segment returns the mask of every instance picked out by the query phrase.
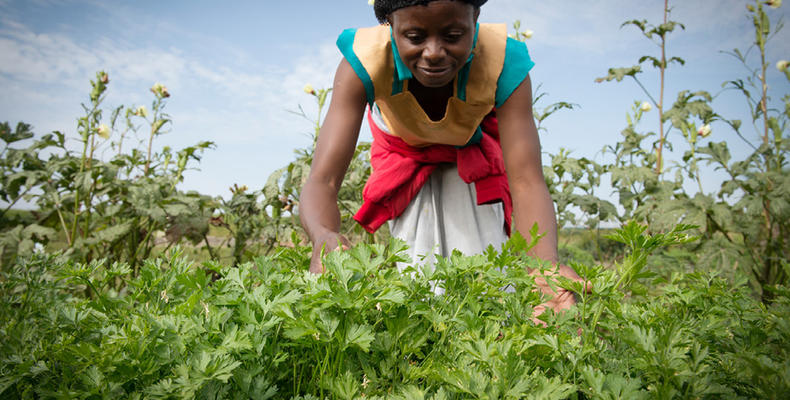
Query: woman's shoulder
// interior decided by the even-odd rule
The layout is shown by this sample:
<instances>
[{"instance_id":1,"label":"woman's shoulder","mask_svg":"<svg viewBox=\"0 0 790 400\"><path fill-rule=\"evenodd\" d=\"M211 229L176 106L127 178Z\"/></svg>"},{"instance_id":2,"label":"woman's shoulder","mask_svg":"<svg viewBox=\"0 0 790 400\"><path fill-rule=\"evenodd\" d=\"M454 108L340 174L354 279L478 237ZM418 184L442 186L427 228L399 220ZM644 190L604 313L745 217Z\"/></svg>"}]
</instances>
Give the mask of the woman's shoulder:
<instances>
[{"instance_id":1,"label":"woman's shoulder","mask_svg":"<svg viewBox=\"0 0 790 400\"><path fill-rule=\"evenodd\" d=\"M513 91L526 77L529 71L534 65L530 58L525 44L508 36L506 24L478 24L474 48L472 54L467 89L470 100L490 102L496 107L501 106L507 99Z\"/></svg>"},{"instance_id":2,"label":"woman's shoulder","mask_svg":"<svg viewBox=\"0 0 790 400\"><path fill-rule=\"evenodd\" d=\"M377 93L385 93L387 87L392 87L393 55L390 30L388 26L380 25L372 27L345 29L338 38L337 45L343 56L349 63L365 86L368 103L373 103Z\"/></svg>"},{"instance_id":3,"label":"woman's shoulder","mask_svg":"<svg viewBox=\"0 0 790 400\"><path fill-rule=\"evenodd\" d=\"M389 46L391 38L389 27L384 25L378 25L373 27L349 28L342 31L337 40L337 46L345 56L349 52L369 51L373 48L385 48Z\"/></svg>"}]
</instances>

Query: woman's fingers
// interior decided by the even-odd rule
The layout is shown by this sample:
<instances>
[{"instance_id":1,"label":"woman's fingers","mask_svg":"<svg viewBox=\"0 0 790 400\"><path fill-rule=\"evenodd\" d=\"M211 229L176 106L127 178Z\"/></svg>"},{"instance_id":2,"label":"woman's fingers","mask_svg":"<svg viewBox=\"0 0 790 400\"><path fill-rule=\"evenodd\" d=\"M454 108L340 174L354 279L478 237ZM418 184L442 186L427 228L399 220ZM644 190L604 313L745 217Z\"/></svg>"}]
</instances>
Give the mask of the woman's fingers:
<instances>
[{"instance_id":1,"label":"woman's fingers","mask_svg":"<svg viewBox=\"0 0 790 400\"><path fill-rule=\"evenodd\" d=\"M350 241L345 236L338 233L332 233L327 235L319 242L314 245L309 271L313 273L324 273L325 269L321 259L324 252L330 252L339 248L342 250L346 250L350 249L351 245Z\"/></svg>"},{"instance_id":2,"label":"woman's fingers","mask_svg":"<svg viewBox=\"0 0 790 400\"><path fill-rule=\"evenodd\" d=\"M576 303L573 292L562 288L558 288L558 293L551 299L533 308L532 319L533 323L545 327L546 323L538 318L542 314L546 311L547 308L551 308L555 312L562 312L568 309Z\"/></svg>"},{"instance_id":3,"label":"woman's fingers","mask_svg":"<svg viewBox=\"0 0 790 400\"><path fill-rule=\"evenodd\" d=\"M592 283L582 278L576 273L574 269L565 265L560 265L559 271L559 275L569 279L573 281L580 282L584 284L584 289L585 293L592 293Z\"/></svg>"},{"instance_id":4,"label":"woman's fingers","mask_svg":"<svg viewBox=\"0 0 790 400\"><path fill-rule=\"evenodd\" d=\"M585 286L584 291L591 292L591 284L579 276L572 268L562 265L557 273L547 273L543 274L538 270L533 270L531 274L535 277L535 283L546 296L551 299L535 307L532 314L532 321L537 325L546 326L545 322L538 318L547 308L551 308L555 312L561 312L568 309L576 303L574 292L556 285L550 285L546 278L556 280L557 275L561 276L573 281L582 282Z\"/></svg>"}]
</instances>

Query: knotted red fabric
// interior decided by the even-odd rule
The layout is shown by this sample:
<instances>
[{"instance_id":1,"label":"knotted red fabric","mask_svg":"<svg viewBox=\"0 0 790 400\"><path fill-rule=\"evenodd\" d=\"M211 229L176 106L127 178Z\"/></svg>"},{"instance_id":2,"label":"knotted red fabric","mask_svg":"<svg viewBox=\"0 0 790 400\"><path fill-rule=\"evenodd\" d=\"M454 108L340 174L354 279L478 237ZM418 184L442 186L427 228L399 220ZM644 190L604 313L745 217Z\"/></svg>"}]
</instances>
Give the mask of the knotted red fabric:
<instances>
[{"instance_id":1,"label":"knotted red fabric","mask_svg":"<svg viewBox=\"0 0 790 400\"><path fill-rule=\"evenodd\" d=\"M372 172L363 190L363 204L353 218L369 232L373 233L385 222L401 215L438 165L442 163L456 163L460 178L465 182L475 184L478 205L502 202L505 216L504 227L509 236L511 228L512 200L509 189L498 132L498 124L494 110L486 116L481 124L482 138L479 143L459 148L451 145L432 145L425 147L412 147L402 140L379 129L369 111L368 120L372 132L371 159Z\"/></svg>"}]
</instances>

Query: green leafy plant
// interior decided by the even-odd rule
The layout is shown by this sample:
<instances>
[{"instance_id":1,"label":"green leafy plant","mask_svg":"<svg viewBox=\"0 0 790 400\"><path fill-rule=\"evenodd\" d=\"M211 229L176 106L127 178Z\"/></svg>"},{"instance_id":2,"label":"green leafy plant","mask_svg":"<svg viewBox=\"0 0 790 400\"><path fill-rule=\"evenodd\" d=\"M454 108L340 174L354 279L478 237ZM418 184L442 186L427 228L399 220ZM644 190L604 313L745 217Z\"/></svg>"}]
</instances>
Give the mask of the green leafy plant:
<instances>
[{"instance_id":1,"label":"green leafy plant","mask_svg":"<svg viewBox=\"0 0 790 400\"><path fill-rule=\"evenodd\" d=\"M177 247L161 258L146 260L136 277L129 264L101 260L79 264L61 256L38 254L7 269L0 278L0 395L6 398L52 397L193 398L427 398L440 399L482 398L662 398L781 397L789 392L788 377L790 290L778 286L774 303L767 308L752 297L743 281L733 284L712 273L675 274L667 281L644 270L652 253L693 240L680 226L665 234L650 234L642 224L630 223L612 236L630 249L616 269L581 264L573 266L594 286L591 294L581 294L578 306L562 314L544 313L545 328L532 323L532 309L543 301L525 267L541 268L524 253L532 244L517 236L499 250L489 248L484 255L469 257L456 253L428 268L416 264L399 273L394 264L403 260L403 243L360 244L347 251L329 253L324 260L328 272L320 276L308 273L310 248L296 246L231 267L208 261L200 267L188 261ZM563 280L551 283L580 289L580 285Z\"/></svg>"},{"instance_id":2,"label":"green leafy plant","mask_svg":"<svg viewBox=\"0 0 790 400\"><path fill-rule=\"evenodd\" d=\"M204 142L176 151L166 147L154 153L152 145L154 138L165 133L170 120L163 110L170 94L163 85L157 84L150 90L155 94L150 113L145 107L128 108L118 107L112 111L110 124L103 123L102 105L109 82L107 73L99 72L91 83L90 103L83 106L86 114L78 119L77 129L81 148L76 151L67 144L67 137L59 131L35 139L28 125L20 123L12 134L7 122L0 126L0 137L5 143L1 172L3 182L2 199L12 206L22 200L36 205L34 220L23 225L4 224L0 239L2 243L4 265L10 265L17 256L29 256L35 243L62 249L74 260L89 261L100 258L128 262L136 268L142 260L148 257L155 246L154 233L166 231L173 242L184 238L194 241L202 239L213 211L212 200L206 196L178 191L176 187L191 162L199 161L201 152L214 146L211 142ZM123 142L138 130L138 120L150 126L145 152L134 147L128 152L122 152ZM105 161L97 156L112 144L119 152ZM117 142L111 139L119 118L126 120ZM25 141L33 141L26 147L18 147Z\"/></svg>"}]
</instances>

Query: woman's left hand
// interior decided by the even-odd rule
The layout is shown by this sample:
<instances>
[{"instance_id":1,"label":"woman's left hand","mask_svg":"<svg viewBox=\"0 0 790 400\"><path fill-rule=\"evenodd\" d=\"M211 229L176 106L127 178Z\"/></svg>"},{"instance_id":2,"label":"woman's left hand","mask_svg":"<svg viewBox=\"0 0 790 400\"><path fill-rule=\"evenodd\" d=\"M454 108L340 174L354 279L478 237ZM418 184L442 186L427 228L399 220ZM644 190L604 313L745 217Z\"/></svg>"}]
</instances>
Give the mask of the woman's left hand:
<instances>
[{"instance_id":1,"label":"woman's left hand","mask_svg":"<svg viewBox=\"0 0 790 400\"><path fill-rule=\"evenodd\" d=\"M546 326L545 322L538 318L547 308L551 308L555 312L559 312L568 309L576 303L574 292L559 286L553 282L554 290L549 285L545 277L552 279L554 276L558 275L574 281L581 282L584 286L585 293L591 292L591 284L582 278L571 268L561 264L558 274L551 273L544 276L538 269L533 270L530 274L536 276L535 283L545 296L551 299L535 307L531 318L536 325Z\"/></svg>"}]
</instances>

